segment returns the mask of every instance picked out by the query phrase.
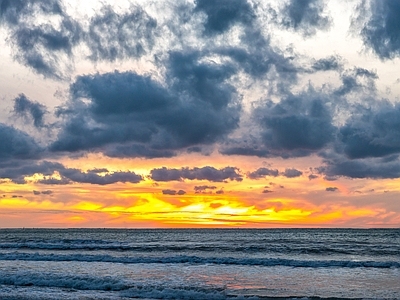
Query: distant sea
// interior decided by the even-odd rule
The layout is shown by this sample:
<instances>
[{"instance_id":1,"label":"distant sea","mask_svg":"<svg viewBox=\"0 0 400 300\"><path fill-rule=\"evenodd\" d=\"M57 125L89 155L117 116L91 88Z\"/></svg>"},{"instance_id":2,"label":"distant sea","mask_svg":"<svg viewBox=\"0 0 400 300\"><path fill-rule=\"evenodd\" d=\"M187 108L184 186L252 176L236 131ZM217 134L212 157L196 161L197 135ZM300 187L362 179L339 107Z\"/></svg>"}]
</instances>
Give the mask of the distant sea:
<instances>
[{"instance_id":1,"label":"distant sea","mask_svg":"<svg viewBox=\"0 0 400 300\"><path fill-rule=\"evenodd\" d=\"M233 229L163 229L141 230L108 229L0 229L0 299L80 299L236 299L400 299L400 229Z\"/></svg>"}]
</instances>

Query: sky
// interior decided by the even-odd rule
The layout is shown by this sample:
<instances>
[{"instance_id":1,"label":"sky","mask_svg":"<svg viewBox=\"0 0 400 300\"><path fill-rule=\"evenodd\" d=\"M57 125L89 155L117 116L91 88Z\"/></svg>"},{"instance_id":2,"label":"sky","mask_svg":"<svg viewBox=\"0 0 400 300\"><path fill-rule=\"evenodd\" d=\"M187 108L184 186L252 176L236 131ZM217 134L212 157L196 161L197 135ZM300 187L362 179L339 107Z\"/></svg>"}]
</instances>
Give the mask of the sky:
<instances>
[{"instance_id":1,"label":"sky","mask_svg":"<svg viewBox=\"0 0 400 300\"><path fill-rule=\"evenodd\" d=\"M0 227L110 227L117 228L218 227L270 228L281 227L331 227L380 228L400 226L400 156L400 1L394 0L200 0L124 1L0 0Z\"/></svg>"}]
</instances>

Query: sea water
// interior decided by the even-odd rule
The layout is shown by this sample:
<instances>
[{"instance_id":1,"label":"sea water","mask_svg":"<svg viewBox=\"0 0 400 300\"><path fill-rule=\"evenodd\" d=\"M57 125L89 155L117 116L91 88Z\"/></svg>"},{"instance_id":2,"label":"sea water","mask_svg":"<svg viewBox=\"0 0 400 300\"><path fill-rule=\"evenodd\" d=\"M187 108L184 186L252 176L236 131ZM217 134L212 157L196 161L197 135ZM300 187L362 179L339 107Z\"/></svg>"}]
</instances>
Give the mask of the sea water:
<instances>
[{"instance_id":1,"label":"sea water","mask_svg":"<svg viewBox=\"0 0 400 300\"><path fill-rule=\"evenodd\" d=\"M400 229L240 229L154 229L150 230L102 229L1 229L0 234L0 299L198 299L361 299L400 299Z\"/></svg>"}]
</instances>

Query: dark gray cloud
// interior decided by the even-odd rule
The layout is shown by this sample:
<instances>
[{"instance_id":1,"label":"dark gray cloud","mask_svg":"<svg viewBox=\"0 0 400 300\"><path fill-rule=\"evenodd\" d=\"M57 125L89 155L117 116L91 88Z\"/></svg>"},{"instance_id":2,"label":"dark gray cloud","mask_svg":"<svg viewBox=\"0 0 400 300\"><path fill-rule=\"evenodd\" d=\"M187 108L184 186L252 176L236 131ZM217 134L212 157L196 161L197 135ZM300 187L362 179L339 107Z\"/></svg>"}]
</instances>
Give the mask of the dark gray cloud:
<instances>
[{"instance_id":1,"label":"dark gray cloud","mask_svg":"<svg viewBox=\"0 0 400 300\"><path fill-rule=\"evenodd\" d=\"M147 76L141 76L132 72L99 74L78 77L75 83L71 85L72 98L58 113L65 118L65 123L56 140L49 148L53 151L73 151L87 150L92 151L102 147L119 144L105 150L107 155L118 157L169 157L176 155L174 151L188 147L211 144L221 139L238 127L240 107L235 89L225 81L233 74L229 65L200 61L201 57L195 53L184 54L180 53L171 53L168 65L168 86L164 86Z\"/></svg>"},{"instance_id":2,"label":"dark gray cloud","mask_svg":"<svg viewBox=\"0 0 400 300\"><path fill-rule=\"evenodd\" d=\"M29 120L29 119L33 120L33 125L37 128L41 128L45 126L44 121L44 117L47 112L47 107L37 102L35 102L27 98L24 94L20 94L17 98L14 99L14 108L13 112L18 116L24 117L25 119Z\"/></svg>"},{"instance_id":3,"label":"dark gray cloud","mask_svg":"<svg viewBox=\"0 0 400 300\"><path fill-rule=\"evenodd\" d=\"M154 33L157 23L141 8L137 6L132 6L129 13L123 14L118 14L109 6L104 6L99 14L90 19L87 26L82 21L78 21L68 15L61 1L57 0L42 1L38 0L16 1L1 0L0 5L1 9L0 20L8 27L10 35L9 41L15 48L15 58L38 73L54 79L66 79L74 67L74 49L81 44L85 44L89 49L90 53L89 58L94 61L101 60L112 61L131 57L138 58L145 54L154 44Z\"/></svg>"},{"instance_id":4,"label":"dark gray cloud","mask_svg":"<svg viewBox=\"0 0 400 300\"><path fill-rule=\"evenodd\" d=\"M0 0L0 16L2 21L10 24L17 25L20 21L22 19L27 16L38 12L42 12L48 14L58 15L59 14L63 14L63 9L61 5L59 0L50 0L46 1L36 0Z\"/></svg>"},{"instance_id":5,"label":"dark gray cloud","mask_svg":"<svg viewBox=\"0 0 400 300\"><path fill-rule=\"evenodd\" d=\"M48 185L67 185L73 183L68 178L64 177L60 178L49 177L42 179L41 179L37 181L38 183Z\"/></svg>"},{"instance_id":6,"label":"dark gray cloud","mask_svg":"<svg viewBox=\"0 0 400 300\"><path fill-rule=\"evenodd\" d=\"M36 143L34 139L27 134L19 130L7 125L0 123L0 161L14 159L33 159L38 158L42 150L40 146Z\"/></svg>"},{"instance_id":7,"label":"dark gray cloud","mask_svg":"<svg viewBox=\"0 0 400 300\"><path fill-rule=\"evenodd\" d=\"M371 0L367 2L364 1L359 9L361 14L370 13L370 16L366 22L361 26L360 31L362 37L365 45L369 47L382 59L389 59L400 55L400 4L398 1L386 0Z\"/></svg>"},{"instance_id":8,"label":"dark gray cloud","mask_svg":"<svg viewBox=\"0 0 400 300\"><path fill-rule=\"evenodd\" d=\"M251 179L257 179L264 178L267 176L271 176L275 177L279 175L279 171L276 169L270 169L262 167L253 172L251 172L247 174L247 177Z\"/></svg>"},{"instance_id":9,"label":"dark gray cloud","mask_svg":"<svg viewBox=\"0 0 400 300\"><path fill-rule=\"evenodd\" d=\"M374 108L359 108L359 112L351 116L347 121L345 125L340 128L340 135L339 139L344 152L347 157L351 159L357 158L376 157L380 157L396 153L400 153L400 105L383 101Z\"/></svg>"},{"instance_id":10,"label":"dark gray cloud","mask_svg":"<svg viewBox=\"0 0 400 300\"><path fill-rule=\"evenodd\" d=\"M133 57L140 57L145 54L153 47L155 30L157 26L157 22L146 13L142 8L135 6L130 9L129 13L123 14L116 13L109 5L102 9L101 14L95 16L91 19L88 31L85 35L85 42L91 51L90 60L104 60L113 61L117 59L121 59Z\"/></svg>"},{"instance_id":11,"label":"dark gray cloud","mask_svg":"<svg viewBox=\"0 0 400 300\"><path fill-rule=\"evenodd\" d=\"M311 180L319 178L319 176L314 174L310 174L308 177L310 181Z\"/></svg>"},{"instance_id":12,"label":"dark gray cloud","mask_svg":"<svg viewBox=\"0 0 400 300\"><path fill-rule=\"evenodd\" d=\"M183 195L187 193L183 190L177 190L179 191L175 190L169 189L166 189L162 190L162 193L165 195Z\"/></svg>"},{"instance_id":13,"label":"dark gray cloud","mask_svg":"<svg viewBox=\"0 0 400 300\"><path fill-rule=\"evenodd\" d=\"M279 83L280 88L287 87L287 82L291 83L297 81L297 70L290 58L285 56L279 49L270 45L270 39L268 35L263 32L263 21L256 18L255 10L258 5L246 0L224 0L220 1L204 0L198 0L194 12L203 12L207 16L204 27L205 38L209 45L207 49L210 55L217 55L224 59L229 59L233 61L236 68L235 72L243 71L251 76L254 80L258 80L263 77L272 70L281 81L285 81L286 83ZM238 37L241 42L233 44L228 40L214 48L212 39L215 34L223 33L227 31L236 24L240 26L241 32Z\"/></svg>"},{"instance_id":14,"label":"dark gray cloud","mask_svg":"<svg viewBox=\"0 0 400 300\"><path fill-rule=\"evenodd\" d=\"M54 194L53 193L53 191L49 190L44 190L46 191L42 191L41 194L48 195Z\"/></svg>"},{"instance_id":15,"label":"dark gray cloud","mask_svg":"<svg viewBox=\"0 0 400 300\"><path fill-rule=\"evenodd\" d=\"M181 181L186 179L191 180L207 180L213 182L223 182L229 179L237 181L242 181L242 176L237 168L231 167L226 167L219 170L215 168L210 166L199 168L196 167L192 169L187 168L175 169L169 169L165 167L160 168L151 170L150 175L151 179L158 181Z\"/></svg>"},{"instance_id":16,"label":"dark gray cloud","mask_svg":"<svg viewBox=\"0 0 400 300\"><path fill-rule=\"evenodd\" d=\"M352 92L360 91L363 89L368 89L372 91L376 90L375 85L375 80L379 78L376 73L373 71L368 70L363 68L359 68L355 67L355 68L349 70L345 70L341 75L342 84L334 93L335 95L340 96L344 96Z\"/></svg>"},{"instance_id":17,"label":"dark gray cloud","mask_svg":"<svg viewBox=\"0 0 400 300\"><path fill-rule=\"evenodd\" d=\"M329 57L313 61L312 67L311 67L313 71L338 71L342 69L343 65L343 63L341 57L337 56L331 56Z\"/></svg>"},{"instance_id":18,"label":"dark gray cloud","mask_svg":"<svg viewBox=\"0 0 400 300\"><path fill-rule=\"evenodd\" d=\"M29 161L25 162L21 161L15 161L7 166L3 166L0 170L0 178L9 179L16 183L21 184L26 183L24 177L28 176L32 176L35 174L41 174L45 176L49 176L53 175L55 171L61 170L65 169L63 165L59 163L49 162L50 161L37 162L39 163Z\"/></svg>"},{"instance_id":19,"label":"dark gray cloud","mask_svg":"<svg viewBox=\"0 0 400 300\"><path fill-rule=\"evenodd\" d=\"M270 150L267 149L263 146L259 144L248 142L248 140L243 140L245 141L240 140L238 141L232 140L223 145L219 150L220 153L226 155L236 155L249 156L266 157L273 156Z\"/></svg>"},{"instance_id":20,"label":"dark gray cloud","mask_svg":"<svg viewBox=\"0 0 400 300\"><path fill-rule=\"evenodd\" d=\"M330 110L321 95L313 95L303 94L297 96L293 95L289 96L278 103L267 101L255 109L254 114L262 129L262 139L265 147L271 151L279 150L278 155L285 156L302 156L321 149L334 139L335 128L332 124L332 118Z\"/></svg>"},{"instance_id":21,"label":"dark gray cloud","mask_svg":"<svg viewBox=\"0 0 400 300\"><path fill-rule=\"evenodd\" d=\"M338 176L342 176L352 178L368 178L377 179L400 178L400 161L397 155L382 158L372 157L357 159L350 159L336 155L332 155L332 157L325 159L325 165L319 168L318 169L321 174L325 174L327 178L337 179Z\"/></svg>"},{"instance_id":22,"label":"dark gray cloud","mask_svg":"<svg viewBox=\"0 0 400 300\"><path fill-rule=\"evenodd\" d=\"M305 35L310 35L315 34L316 30L323 30L329 28L331 24L331 20L326 11L326 5L323 0L289 0L285 5L280 12L282 16L281 25L289 29L302 32Z\"/></svg>"},{"instance_id":23,"label":"dark gray cloud","mask_svg":"<svg viewBox=\"0 0 400 300\"><path fill-rule=\"evenodd\" d=\"M40 194L47 195L52 195L53 193L53 191L49 190L41 191L33 190L33 194L36 195L42 195Z\"/></svg>"},{"instance_id":24,"label":"dark gray cloud","mask_svg":"<svg viewBox=\"0 0 400 300\"><path fill-rule=\"evenodd\" d=\"M65 73L71 66L72 54L72 50L75 45L79 43L82 31L78 23L66 14L65 10L60 1L56 0L43 1L37 0L29 0L25 1L19 0L12 1L4 0L0 2L1 11L0 16L2 24L6 25L9 30L11 38L7 40L16 48L15 58L25 65L31 68L36 72L50 78L61 79L65 77ZM41 19L44 23L36 22Z\"/></svg>"},{"instance_id":25,"label":"dark gray cloud","mask_svg":"<svg viewBox=\"0 0 400 300\"><path fill-rule=\"evenodd\" d=\"M301 176L304 173L296 169L292 168L288 168L283 172L282 171L281 175L286 177L289 178L293 178Z\"/></svg>"},{"instance_id":26,"label":"dark gray cloud","mask_svg":"<svg viewBox=\"0 0 400 300\"><path fill-rule=\"evenodd\" d=\"M249 3L245 0L221 0L217 1L209 0L196 0L196 6L195 11L203 11L206 15L206 20L204 25L204 29L206 34L219 34L224 32L230 29L230 27L238 23L246 24L251 23L255 16L252 8Z\"/></svg>"},{"instance_id":27,"label":"dark gray cloud","mask_svg":"<svg viewBox=\"0 0 400 300\"><path fill-rule=\"evenodd\" d=\"M215 186L211 186L203 185L201 186L195 186L194 189L195 193L202 193L208 190L214 190L218 188Z\"/></svg>"},{"instance_id":28,"label":"dark gray cloud","mask_svg":"<svg viewBox=\"0 0 400 300\"><path fill-rule=\"evenodd\" d=\"M278 73L276 75L279 79L278 83L280 89L284 89L284 85L296 83L298 69L293 64L289 58L287 58L269 45L269 41L256 29L252 29L252 31L249 31L243 39L242 44L248 47L222 47L214 51L220 55L221 55L231 58L237 65L239 69L250 75L256 80L258 80L264 76L274 67L274 71Z\"/></svg>"},{"instance_id":29,"label":"dark gray cloud","mask_svg":"<svg viewBox=\"0 0 400 300\"><path fill-rule=\"evenodd\" d=\"M272 193L273 193L273 191L266 189L262 191L263 194Z\"/></svg>"},{"instance_id":30,"label":"dark gray cloud","mask_svg":"<svg viewBox=\"0 0 400 300\"><path fill-rule=\"evenodd\" d=\"M328 192L335 192L339 190L337 187L327 187L326 190Z\"/></svg>"},{"instance_id":31,"label":"dark gray cloud","mask_svg":"<svg viewBox=\"0 0 400 300\"><path fill-rule=\"evenodd\" d=\"M36 182L44 184L68 184L73 182L80 183L87 183L101 185L105 185L120 182L124 183L128 182L133 183L137 183L143 180L142 176L141 176L129 171L125 172L120 171L118 172L110 172L103 175L99 175L99 169L91 170L84 172L78 169L68 168L59 163L44 161L36 163L28 162L20 163L16 162L7 166L3 166L0 170L0 178L9 179L16 183L21 184L26 183L24 178L28 176L32 176L36 174L42 174L44 179L40 179ZM53 177L56 172L60 176Z\"/></svg>"},{"instance_id":32,"label":"dark gray cloud","mask_svg":"<svg viewBox=\"0 0 400 300\"><path fill-rule=\"evenodd\" d=\"M71 181L79 183L85 183L101 185L106 185L115 183L119 182L126 183L126 182L133 183L138 183L143 180L142 176L138 175L133 172L128 171L124 172L118 171L120 172L115 172L101 176L96 172L83 172L78 169L74 169L66 168L59 171L60 175L66 178Z\"/></svg>"},{"instance_id":33,"label":"dark gray cloud","mask_svg":"<svg viewBox=\"0 0 400 300\"><path fill-rule=\"evenodd\" d=\"M264 157L275 157L279 156L284 158L308 156L313 153L317 153L321 150L329 146L329 143L334 142L337 134L337 129L333 122L332 115L337 104L333 103L334 98L330 95L309 89L308 91L295 95L291 94L284 96L280 102L268 100L259 101L254 107L251 115L253 124L246 135L228 140L221 146L220 153L227 155L244 155Z\"/></svg>"}]
</instances>

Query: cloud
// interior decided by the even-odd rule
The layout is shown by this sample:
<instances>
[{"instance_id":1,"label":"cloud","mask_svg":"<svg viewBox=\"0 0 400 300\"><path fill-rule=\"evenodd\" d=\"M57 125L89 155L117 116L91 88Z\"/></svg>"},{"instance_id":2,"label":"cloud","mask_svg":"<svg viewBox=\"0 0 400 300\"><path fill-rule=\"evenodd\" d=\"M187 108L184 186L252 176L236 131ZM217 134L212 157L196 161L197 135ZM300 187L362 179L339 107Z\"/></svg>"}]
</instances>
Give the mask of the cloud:
<instances>
[{"instance_id":1,"label":"cloud","mask_svg":"<svg viewBox=\"0 0 400 300\"><path fill-rule=\"evenodd\" d=\"M143 180L142 176L138 175L133 172L129 171L125 172L115 172L101 176L96 172L82 172L81 170L75 169L66 168L59 171L60 175L74 182L81 183L85 183L101 185L106 185L115 183L119 182L126 183L126 182L133 183L138 183Z\"/></svg>"},{"instance_id":2,"label":"cloud","mask_svg":"<svg viewBox=\"0 0 400 300\"><path fill-rule=\"evenodd\" d=\"M48 195L54 194L53 193L53 191L49 190L44 190L46 191L42 191L41 194Z\"/></svg>"},{"instance_id":3,"label":"cloud","mask_svg":"<svg viewBox=\"0 0 400 300\"><path fill-rule=\"evenodd\" d=\"M293 178L301 176L304 173L296 169L292 168L288 168L283 172L282 171L281 175L288 178Z\"/></svg>"},{"instance_id":4,"label":"cloud","mask_svg":"<svg viewBox=\"0 0 400 300\"><path fill-rule=\"evenodd\" d=\"M262 191L263 194L272 193L273 193L273 191L266 189Z\"/></svg>"},{"instance_id":5,"label":"cloud","mask_svg":"<svg viewBox=\"0 0 400 300\"><path fill-rule=\"evenodd\" d=\"M214 190L218 188L215 186L210 186L204 185L202 186L195 186L194 189L195 193L201 193L206 191L207 190Z\"/></svg>"},{"instance_id":6,"label":"cloud","mask_svg":"<svg viewBox=\"0 0 400 300\"><path fill-rule=\"evenodd\" d=\"M69 184L73 182L80 183L85 183L101 185L105 185L120 182L124 183L128 182L133 183L138 183L143 180L142 176L138 175L133 172L127 171L111 172L100 176L98 170L91 170L84 172L78 169L68 168L59 163L45 161L33 163L24 162L19 164L15 162L7 166L0 169L0 178L7 178L18 184L22 184L26 183L25 177L30 177L36 174L41 174L44 178L36 180L38 183L47 184L57 184L62 185Z\"/></svg>"},{"instance_id":7,"label":"cloud","mask_svg":"<svg viewBox=\"0 0 400 300\"><path fill-rule=\"evenodd\" d=\"M335 192L339 190L337 187L327 187L326 190L328 192Z\"/></svg>"},{"instance_id":8,"label":"cloud","mask_svg":"<svg viewBox=\"0 0 400 300\"><path fill-rule=\"evenodd\" d=\"M343 65L342 58L336 55L314 61L311 67L313 71L338 71L342 69Z\"/></svg>"},{"instance_id":9,"label":"cloud","mask_svg":"<svg viewBox=\"0 0 400 300\"><path fill-rule=\"evenodd\" d=\"M65 121L56 141L50 146L51 151L93 151L102 147L107 155L117 157L170 157L175 155L174 150L182 150L188 147L212 144L221 139L238 127L240 108L235 89L225 81L233 74L228 65L200 61L200 57L196 54L171 53L168 65L168 85L165 86L147 76L142 76L132 72L118 72L80 76L71 86L71 100L59 110L59 114Z\"/></svg>"},{"instance_id":10,"label":"cloud","mask_svg":"<svg viewBox=\"0 0 400 300\"><path fill-rule=\"evenodd\" d=\"M2 141L0 147L0 161L8 160L13 159L33 159L38 158L42 150L40 146L36 143L34 139L27 134L19 130L7 125L0 123L0 140Z\"/></svg>"},{"instance_id":11,"label":"cloud","mask_svg":"<svg viewBox=\"0 0 400 300\"><path fill-rule=\"evenodd\" d=\"M162 193L165 195L183 195L187 193L183 190L177 190L179 191L168 189L164 189L166 190L162 190Z\"/></svg>"},{"instance_id":12,"label":"cloud","mask_svg":"<svg viewBox=\"0 0 400 300\"><path fill-rule=\"evenodd\" d=\"M341 145L346 156L351 159L357 158L376 157L380 157L396 153L400 153L400 105L391 103L384 101L376 103L375 108L359 108L359 112L352 115L340 129L340 139Z\"/></svg>"},{"instance_id":13,"label":"cloud","mask_svg":"<svg viewBox=\"0 0 400 300\"><path fill-rule=\"evenodd\" d=\"M325 165L318 168L319 172L326 175L326 176L335 178L338 176L343 176L351 178L370 178L375 179L396 178L400 178L400 161L397 155L381 158L375 157L371 157L360 159L349 159L336 154L324 160Z\"/></svg>"},{"instance_id":14,"label":"cloud","mask_svg":"<svg viewBox=\"0 0 400 300\"><path fill-rule=\"evenodd\" d=\"M156 20L152 18L141 8L137 6L131 6L129 13L121 14L116 13L110 6L105 6L99 15L94 16L90 21L88 31L85 35L85 41L91 52L89 58L94 61L101 60L113 61L117 59L121 59L133 57L137 58L142 56L152 49L154 42L154 37L157 24Z\"/></svg>"},{"instance_id":15,"label":"cloud","mask_svg":"<svg viewBox=\"0 0 400 300\"><path fill-rule=\"evenodd\" d=\"M340 77L342 84L334 93L335 95L340 96L344 96L352 92L362 91L364 89L371 91L375 91L376 89L375 84L375 80L379 78L376 73L372 71L362 68L355 67L355 68L349 70L345 70Z\"/></svg>"},{"instance_id":16,"label":"cloud","mask_svg":"<svg viewBox=\"0 0 400 300\"><path fill-rule=\"evenodd\" d=\"M9 41L16 49L15 58L23 64L31 68L36 72L47 77L55 79L67 79L74 67L74 51L76 47L82 44L87 46L90 52L89 58L94 61L101 60L107 60L112 61L132 57L138 58L145 54L154 44L154 31L158 23L138 6L131 7L130 12L125 14L118 14L109 6L104 6L100 14L93 16L86 27L84 22L75 20L67 14L62 2L57 0L44 1L36 0L29 0L25 1L17 0L13 1L3 0L1 4L1 10L0 17L3 23L7 25L10 33Z\"/></svg>"},{"instance_id":17,"label":"cloud","mask_svg":"<svg viewBox=\"0 0 400 300\"><path fill-rule=\"evenodd\" d=\"M373 50L381 59L390 59L400 55L400 41L399 37L400 33L400 4L398 1L384 0L372 0L368 1L363 1L361 5L357 8L360 13L358 19L365 19L367 12L370 14L366 21L362 23L359 29L362 38L365 45Z\"/></svg>"},{"instance_id":18,"label":"cloud","mask_svg":"<svg viewBox=\"0 0 400 300\"><path fill-rule=\"evenodd\" d=\"M326 10L326 6L323 0L289 0L281 10L280 13L282 15L282 19L280 23L283 27L297 31L300 31L302 34L307 36L315 34L317 30L325 30L329 28L331 24L331 18L327 15Z\"/></svg>"},{"instance_id":19,"label":"cloud","mask_svg":"<svg viewBox=\"0 0 400 300\"><path fill-rule=\"evenodd\" d=\"M305 94L291 95L277 103L270 101L266 101L254 110L253 114L261 127L261 135L264 147L280 156L300 156L307 155L313 152L321 149L334 139L335 128L332 123L332 118L330 110L321 95Z\"/></svg>"},{"instance_id":20,"label":"cloud","mask_svg":"<svg viewBox=\"0 0 400 300\"><path fill-rule=\"evenodd\" d=\"M242 129L247 134L229 139L222 145L219 151L223 154L228 155L245 155L263 157L281 157L286 158L307 156L313 153L317 153L323 149L328 148L330 144L335 141L337 133L337 129L332 118L334 110L339 104L335 103L335 98L327 93L323 92L317 92L311 87L306 91L295 95L290 92L278 102L267 99L256 102L251 113L251 124L246 130Z\"/></svg>"},{"instance_id":21,"label":"cloud","mask_svg":"<svg viewBox=\"0 0 400 300\"><path fill-rule=\"evenodd\" d=\"M16 183L21 184L27 183L24 178L28 176L32 176L36 174L41 174L45 176L49 176L53 175L55 171L64 169L64 166L62 164L53 162L45 161L40 162L24 161L19 161L17 160L6 166L3 166L0 170L0 178L6 178L11 180Z\"/></svg>"},{"instance_id":22,"label":"cloud","mask_svg":"<svg viewBox=\"0 0 400 300\"><path fill-rule=\"evenodd\" d=\"M33 125L37 128L41 128L45 126L44 121L44 116L47 112L46 106L43 105L37 102L32 101L27 98L24 94L20 94L17 98L14 99L14 108L13 112L18 116L23 117L26 119L33 119Z\"/></svg>"},{"instance_id":23,"label":"cloud","mask_svg":"<svg viewBox=\"0 0 400 300\"><path fill-rule=\"evenodd\" d=\"M230 29L234 25L238 23L246 24L251 23L255 16L253 11L249 3L245 0L222 0L218 1L208 0L196 0L196 6L195 11L200 11L206 13L206 20L204 26L204 30L206 34L211 35L216 34L220 34Z\"/></svg>"},{"instance_id":24,"label":"cloud","mask_svg":"<svg viewBox=\"0 0 400 300\"><path fill-rule=\"evenodd\" d=\"M2 0L0 3L1 10L0 13L1 20L5 22L10 24L17 25L21 20L27 16L36 12L42 12L48 14L53 14L55 15L64 13L62 7L58 0L50 0L45 2L38 0Z\"/></svg>"},{"instance_id":25,"label":"cloud","mask_svg":"<svg viewBox=\"0 0 400 300\"><path fill-rule=\"evenodd\" d=\"M33 190L33 194L36 195L42 195L40 194L47 195L52 195L53 193L54 192L50 190L40 191Z\"/></svg>"},{"instance_id":26,"label":"cloud","mask_svg":"<svg viewBox=\"0 0 400 300\"><path fill-rule=\"evenodd\" d=\"M80 25L67 15L60 1L54 0L45 1L33 0L24 1L20 0L11 1L3 0L1 3L1 12L0 16L2 23L6 25L10 33L10 37L9 42L16 48L15 58L25 65L31 68L36 72L50 78L59 79L65 78L65 73L69 72L71 68L72 56L72 49L80 41L81 31Z\"/></svg>"},{"instance_id":27,"label":"cloud","mask_svg":"<svg viewBox=\"0 0 400 300\"><path fill-rule=\"evenodd\" d=\"M247 174L247 177L251 179L258 179L263 178L267 176L271 176L275 177L279 175L279 171L276 169L270 169L262 167L253 172Z\"/></svg>"},{"instance_id":28,"label":"cloud","mask_svg":"<svg viewBox=\"0 0 400 300\"><path fill-rule=\"evenodd\" d=\"M169 169L165 167L160 168L151 170L150 175L151 179L158 181L181 181L185 179L192 180L207 180L213 182L223 182L228 179L238 181L242 181L242 175L238 173L239 169L232 167L226 167L219 170L215 168L210 166L199 168L196 167L192 169L187 168L177 169Z\"/></svg>"}]
</instances>

